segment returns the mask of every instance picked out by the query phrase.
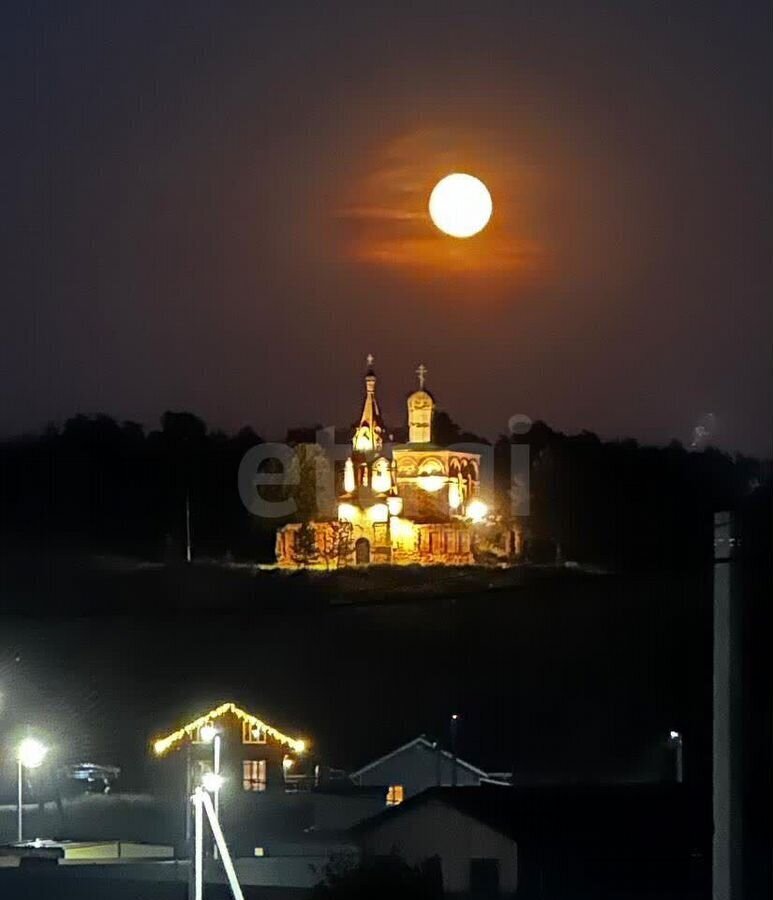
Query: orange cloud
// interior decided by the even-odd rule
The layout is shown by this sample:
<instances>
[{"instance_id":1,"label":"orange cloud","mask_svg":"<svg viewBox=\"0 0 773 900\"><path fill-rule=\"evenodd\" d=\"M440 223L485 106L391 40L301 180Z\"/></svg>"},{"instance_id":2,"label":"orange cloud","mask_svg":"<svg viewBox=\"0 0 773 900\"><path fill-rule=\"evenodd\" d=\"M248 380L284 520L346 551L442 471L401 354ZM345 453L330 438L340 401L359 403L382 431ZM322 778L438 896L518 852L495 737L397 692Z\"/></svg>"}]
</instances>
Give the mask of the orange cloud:
<instances>
[{"instance_id":1,"label":"orange cloud","mask_svg":"<svg viewBox=\"0 0 773 900\"><path fill-rule=\"evenodd\" d=\"M356 262L431 276L438 273L509 276L518 281L533 282L548 270L548 253L538 238L527 233L525 210L534 199L536 174L493 146L484 153L479 148L487 146L484 137L453 145L440 131L420 131L397 139L364 165L361 174L352 180L351 197L335 212L345 255ZM427 208L429 194L439 179L453 171L467 171L481 178L492 193L494 211L491 221L484 231L470 239L460 240L441 234L431 221Z\"/></svg>"}]
</instances>

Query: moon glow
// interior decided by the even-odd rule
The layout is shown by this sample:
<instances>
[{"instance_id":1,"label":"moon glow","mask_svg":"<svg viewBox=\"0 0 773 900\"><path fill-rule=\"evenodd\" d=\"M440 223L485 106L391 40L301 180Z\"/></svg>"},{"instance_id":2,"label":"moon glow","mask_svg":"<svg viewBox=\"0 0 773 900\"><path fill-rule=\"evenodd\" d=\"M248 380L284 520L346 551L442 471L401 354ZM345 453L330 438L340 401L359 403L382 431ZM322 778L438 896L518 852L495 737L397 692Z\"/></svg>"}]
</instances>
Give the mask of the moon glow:
<instances>
[{"instance_id":1,"label":"moon glow","mask_svg":"<svg viewBox=\"0 0 773 900\"><path fill-rule=\"evenodd\" d=\"M468 238L480 232L487 224L492 214L493 208L492 198L484 183L474 176L463 173L452 173L440 180L432 190L429 200L429 214L436 227L447 235L458 238Z\"/></svg>"}]
</instances>

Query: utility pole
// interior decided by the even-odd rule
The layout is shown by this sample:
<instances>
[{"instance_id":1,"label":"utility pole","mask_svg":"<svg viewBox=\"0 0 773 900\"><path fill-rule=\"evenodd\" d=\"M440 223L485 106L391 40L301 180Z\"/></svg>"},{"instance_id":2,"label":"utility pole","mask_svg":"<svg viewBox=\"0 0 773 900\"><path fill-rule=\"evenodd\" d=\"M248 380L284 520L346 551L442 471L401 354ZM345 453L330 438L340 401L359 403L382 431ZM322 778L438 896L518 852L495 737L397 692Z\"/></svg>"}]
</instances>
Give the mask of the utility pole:
<instances>
[{"instance_id":1,"label":"utility pole","mask_svg":"<svg viewBox=\"0 0 773 900\"><path fill-rule=\"evenodd\" d=\"M195 824L193 869L194 873L193 900L204 900L204 823L206 815L214 841L219 849L219 856L234 900L244 900L229 850L225 842L221 827L215 813L213 804L208 792L201 787L197 787L191 799L194 807L194 818Z\"/></svg>"},{"instance_id":2,"label":"utility pole","mask_svg":"<svg viewBox=\"0 0 773 900\"><path fill-rule=\"evenodd\" d=\"M216 776L220 776L221 764L221 734L217 733L214 737L213 742L213 771ZM219 820L219 807L220 789L218 786L214 792L214 811L215 817ZM213 856L216 861L218 858L218 849L217 842L213 841Z\"/></svg>"},{"instance_id":3,"label":"utility pole","mask_svg":"<svg viewBox=\"0 0 773 900\"><path fill-rule=\"evenodd\" d=\"M675 770L674 768L675 779L677 783L683 783L684 773L683 757L684 741L683 735L680 732L671 730L669 741L675 752Z\"/></svg>"},{"instance_id":4,"label":"utility pole","mask_svg":"<svg viewBox=\"0 0 773 900\"><path fill-rule=\"evenodd\" d=\"M187 563L191 563L192 559L191 548L191 533L190 510L190 505L189 490L186 488L185 514L186 524L186 559Z\"/></svg>"},{"instance_id":5,"label":"utility pole","mask_svg":"<svg viewBox=\"0 0 773 900\"><path fill-rule=\"evenodd\" d=\"M450 736L452 763L452 774L451 783L453 787L457 786L457 730L459 718L459 714L455 713L451 715L450 730Z\"/></svg>"},{"instance_id":6,"label":"utility pole","mask_svg":"<svg viewBox=\"0 0 773 900\"><path fill-rule=\"evenodd\" d=\"M714 644L713 673L713 817L714 821L712 886L714 900L742 900L741 873L743 857L742 762L741 680L742 676L741 642L742 634L741 601L737 568L735 522L731 512L720 512L714 516L714 612L713 624Z\"/></svg>"}]
</instances>

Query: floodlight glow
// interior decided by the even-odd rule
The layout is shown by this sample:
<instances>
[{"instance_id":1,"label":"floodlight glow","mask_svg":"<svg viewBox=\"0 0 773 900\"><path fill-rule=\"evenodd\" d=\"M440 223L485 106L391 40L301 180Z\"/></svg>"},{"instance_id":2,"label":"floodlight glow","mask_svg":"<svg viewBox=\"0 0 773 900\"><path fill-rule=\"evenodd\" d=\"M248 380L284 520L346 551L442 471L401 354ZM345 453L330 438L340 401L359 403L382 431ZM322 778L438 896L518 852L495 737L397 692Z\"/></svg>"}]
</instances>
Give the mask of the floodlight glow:
<instances>
[{"instance_id":1,"label":"floodlight glow","mask_svg":"<svg viewBox=\"0 0 773 900\"><path fill-rule=\"evenodd\" d=\"M213 741L216 735L218 730L214 725L210 724L206 724L200 728L200 736L203 742L209 743Z\"/></svg>"},{"instance_id":2,"label":"floodlight glow","mask_svg":"<svg viewBox=\"0 0 773 900\"><path fill-rule=\"evenodd\" d=\"M346 521L351 523L356 522L359 517L359 509L352 504L346 503L340 503L338 506L338 518L342 521Z\"/></svg>"},{"instance_id":3,"label":"floodlight glow","mask_svg":"<svg viewBox=\"0 0 773 900\"><path fill-rule=\"evenodd\" d=\"M215 793L219 791L223 784L224 780L222 776L213 772L206 772L202 778L202 786L210 793Z\"/></svg>"},{"instance_id":4,"label":"floodlight glow","mask_svg":"<svg viewBox=\"0 0 773 900\"><path fill-rule=\"evenodd\" d=\"M48 748L39 741L34 738L26 738L20 743L17 753L17 760L26 768L37 768L42 764L48 752Z\"/></svg>"},{"instance_id":5,"label":"floodlight glow","mask_svg":"<svg viewBox=\"0 0 773 900\"><path fill-rule=\"evenodd\" d=\"M352 459L348 458L345 463L344 474L344 489L346 493L353 493L356 486L354 469Z\"/></svg>"},{"instance_id":6,"label":"floodlight glow","mask_svg":"<svg viewBox=\"0 0 773 900\"><path fill-rule=\"evenodd\" d=\"M427 492L433 493L441 490L446 483L446 478L442 475L437 475L431 474L429 475L421 475L417 478L420 487Z\"/></svg>"},{"instance_id":7,"label":"floodlight glow","mask_svg":"<svg viewBox=\"0 0 773 900\"><path fill-rule=\"evenodd\" d=\"M387 507L391 516L399 516L403 508L403 499L398 496L394 495L387 498Z\"/></svg>"},{"instance_id":8,"label":"floodlight glow","mask_svg":"<svg viewBox=\"0 0 773 900\"><path fill-rule=\"evenodd\" d=\"M371 521L383 523L388 521L389 515L389 510L386 503L377 503L368 508L368 516Z\"/></svg>"},{"instance_id":9,"label":"floodlight glow","mask_svg":"<svg viewBox=\"0 0 773 900\"><path fill-rule=\"evenodd\" d=\"M488 514L488 507L485 503L478 499L473 499L467 506L467 517L473 522L481 522Z\"/></svg>"}]
</instances>

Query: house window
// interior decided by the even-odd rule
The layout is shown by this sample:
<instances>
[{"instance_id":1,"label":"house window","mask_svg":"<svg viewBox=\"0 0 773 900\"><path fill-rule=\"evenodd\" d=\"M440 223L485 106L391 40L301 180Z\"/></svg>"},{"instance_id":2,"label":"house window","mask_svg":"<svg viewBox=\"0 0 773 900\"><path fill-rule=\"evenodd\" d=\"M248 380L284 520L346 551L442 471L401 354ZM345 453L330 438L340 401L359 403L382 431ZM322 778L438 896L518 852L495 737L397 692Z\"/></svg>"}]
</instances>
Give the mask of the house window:
<instances>
[{"instance_id":1,"label":"house window","mask_svg":"<svg viewBox=\"0 0 773 900\"><path fill-rule=\"evenodd\" d=\"M404 798L404 785L391 785L388 789L386 797L386 806L395 806L403 802Z\"/></svg>"},{"instance_id":2,"label":"house window","mask_svg":"<svg viewBox=\"0 0 773 900\"><path fill-rule=\"evenodd\" d=\"M247 791L262 792L266 790L267 782L267 765L266 760L243 760L243 789Z\"/></svg>"},{"instance_id":3,"label":"house window","mask_svg":"<svg viewBox=\"0 0 773 900\"><path fill-rule=\"evenodd\" d=\"M469 890L471 895L482 898L494 898L499 896L499 860L495 858L471 858L470 862L469 877Z\"/></svg>"},{"instance_id":4,"label":"house window","mask_svg":"<svg viewBox=\"0 0 773 900\"><path fill-rule=\"evenodd\" d=\"M265 729L254 725L247 721L242 721L242 744L266 744L267 737Z\"/></svg>"}]
</instances>

